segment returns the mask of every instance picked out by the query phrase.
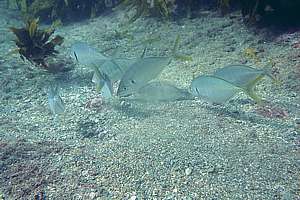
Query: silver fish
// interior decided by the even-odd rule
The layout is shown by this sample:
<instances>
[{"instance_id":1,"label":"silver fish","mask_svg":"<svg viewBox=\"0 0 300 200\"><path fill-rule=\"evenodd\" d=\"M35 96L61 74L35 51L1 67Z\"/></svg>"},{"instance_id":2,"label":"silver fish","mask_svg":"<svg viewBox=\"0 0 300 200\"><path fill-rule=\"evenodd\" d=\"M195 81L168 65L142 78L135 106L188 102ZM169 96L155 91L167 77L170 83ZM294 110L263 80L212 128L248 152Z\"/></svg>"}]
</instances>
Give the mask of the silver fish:
<instances>
[{"instance_id":1,"label":"silver fish","mask_svg":"<svg viewBox=\"0 0 300 200\"><path fill-rule=\"evenodd\" d=\"M265 71L264 69L258 69L245 65L238 64L236 65L229 65L219 69L217 69L213 75L217 77L221 78L237 86L241 87L245 87L251 82L257 82L263 78L265 76L267 76L274 80L275 80L273 76Z\"/></svg>"},{"instance_id":2,"label":"silver fish","mask_svg":"<svg viewBox=\"0 0 300 200\"><path fill-rule=\"evenodd\" d=\"M132 64L122 77L117 91L117 95L121 97L125 97L131 95L137 91L139 89L144 86L151 80L158 76L169 63L170 63L171 59L170 57L147 57L145 58L139 58L136 62Z\"/></svg>"},{"instance_id":3,"label":"silver fish","mask_svg":"<svg viewBox=\"0 0 300 200\"><path fill-rule=\"evenodd\" d=\"M50 87L48 91L48 104L51 111L53 115L56 115L64 113L65 109L65 107L64 103L59 94L59 90L58 86L50 86Z\"/></svg>"},{"instance_id":4,"label":"silver fish","mask_svg":"<svg viewBox=\"0 0 300 200\"><path fill-rule=\"evenodd\" d=\"M121 79L117 92L117 95L121 97L126 97L132 95L145 85L151 80L158 76L169 63L171 62L172 58L176 58L180 59L185 56L179 56L176 52L179 42L179 37L178 35L174 43L171 56L151 57L144 57L144 56L146 49L146 47L141 57L139 58L130 66Z\"/></svg>"},{"instance_id":5,"label":"silver fish","mask_svg":"<svg viewBox=\"0 0 300 200\"><path fill-rule=\"evenodd\" d=\"M184 100L193 99L194 98L191 93L187 90L178 88L171 84L167 82L149 82L148 84L138 90L138 92L131 96L129 100L135 100L145 102L162 102L171 101Z\"/></svg>"},{"instance_id":6,"label":"silver fish","mask_svg":"<svg viewBox=\"0 0 300 200\"><path fill-rule=\"evenodd\" d=\"M117 58L116 56L117 52L111 57L106 56L97 51L95 48L91 47L87 44L82 42L77 42L72 45L71 50L71 56L81 64L86 65L90 67L94 65L97 65L102 73L106 74L112 81L115 81L120 80L123 75L128 68L135 60L126 58Z\"/></svg>"},{"instance_id":7,"label":"silver fish","mask_svg":"<svg viewBox=\"0 0 300 200\"><path fill-rule=\"evenodd\" d=\"M135 61L135 59L123 58L116 58L112 57L104 62L102 65L99 65L99 69L105 74L113 81L116 81L121 79L124 74L128 69Z\"/></svg>"},{"instance_id":8,"label":"silver fish","mask_svg":"<svg viewBox=\"0 0 300 200\"><path fill-rule=\"evenodd\" d=\"M95 49L91 47L87 44L83 42L77 42L73 44L71 48L71 57L73 57L78 62L81 64L85 65L89 65L93 64L100 65L104 63L107 59L107 57L102 54Z\"/></svg>"},{"instance_id":9,"label":"silver fish","mask_svg":"<svg viewBox=\"0 0 300 200\"><path fill-rule=\"evenodd\" d=\"M214 76L204 75L200 75L192 81L191 86L191 92L194 96L202 98L210 102L217 103L221 104L226 102L230 99L235 95L243 90L242 88L238 87L227 81Z\"/></svg>"}]
</instances>

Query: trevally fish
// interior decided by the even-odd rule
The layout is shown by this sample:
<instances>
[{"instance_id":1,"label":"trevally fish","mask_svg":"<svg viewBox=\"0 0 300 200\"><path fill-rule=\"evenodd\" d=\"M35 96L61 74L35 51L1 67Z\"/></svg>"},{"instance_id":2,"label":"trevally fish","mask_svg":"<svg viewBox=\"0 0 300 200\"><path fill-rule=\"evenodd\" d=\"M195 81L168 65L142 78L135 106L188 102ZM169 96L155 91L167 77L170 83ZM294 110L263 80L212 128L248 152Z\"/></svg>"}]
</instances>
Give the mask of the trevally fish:
<instances>
[{"instance_id":1,"label":"trevally fish","mask_svg":"<svg viewBox=\"0 0 300 200\"><path fill-rule=\"evenodd\" d=\"M107 59L107 57L102 54L96 50L97 49L91 47L87 44L83 42L77 42L73 44L71 48L71 57L81 64L86 65L96 64L99 65L104 63Z\"/></svg>"},{"instance_id":2,"label":"trevally fish","mask_svg":"<svg viewBox=\"0 0 300 200\"><path fill-rule=\"evenodd\" d=\"M113 81L115 81L120 80L126 71L135 61L135 59L125 58L118 58L112 57L112 58L107 60L101 65L99 65L99 69L105 74Z\"/></svg>"},{"instance_id":3,"label":"trevally fish","mask_svg":"<svg viewBox=\"0 0 300 200\"><path fill-rule=\"evenodd\" d=\"M96 87L96 91L101 93L101 95L105 98L111 98L113 95L113 89L112 82L109 77L105 74L100 72L100 71L97 66L93 65L94 70L94 74L92 80Z\"/></svg>"},{"instance_id":4,"label":"trevally fish","mask_svg":"<svg viewBox=\"0 0 300 200\"><path fill-rule=\"evenodd\" d=\"M48 104L51 111L54 116L64 113L65 109L65 107L64 103L59 94L59 87L57 86L50 86L50 88L48 90Z\"/></svg>"},{"instance_id":5,"label":"trevally fish","mask_svg":"<svg viewBox=\"0 0 300 200\"><path fill-rule=\"evenodd\" d=\"M124 74L120 81L117 93L118 96L123 97L129 96L133 94L148 83L151 80L158 76L163 70L171 61L173 56L174 58L175 56L175 52L178 46L179 38L180 37L177 37L172 51L172 56L145 57L144 56L146 49L146 47L141 57L136 60L128 69Z\"/></svg>"},{"instance_id":6,"label":"trevally fish","mask_svg":"<svg viewBox=\"0 0 300 200\"><path fill-rule=\"evenodd\" d=\"M246 65L238 64L236 65L229 65L219 69L217 69L213 75L217 77L221 78L239 87L246 87L249 83L253 82L257 82L261 80L264 76L269 76L272 80L276 80L275 79L271 74L267 72L263 69L257 69Z\"/></svg>"},{"instance_id":7,"label":"trevally fish","mask_svg":"<svg viewBox=\"0 0 300 200\"><path fill-rule=\"evenodd\" d=\"M117 95L121 97L125 97L131 95L137 91L139 89L144 86L151 80L158 76L166 66L170 63L171 59L170 57L145 57L147 58L142 58L138 59L135 63L133 63L125 73L121 79L117 92Z\"/></svg>"},{"instance_id":8,"label":"trevally fish","mask_svg":"<svg viewBox=\"0 0 300 200\"><path fill-rule=\"evenodd\" d=\"M216 103L220 104L225 103L235 95L240 92L244 92L247 94L257 102L258 102L259 104L260 100L256 95L253 90L254 85L255 86L256 82L252 82L247 85L243 88L235 85L228 81L218 77L210 75L200 75L193 80L191 84L191 92L194 96L202 98L210 102Z\"/></svg>"},{"instance_id":9,"label":"trevally fish","mask_svg":"<svg viewBox=\"0 0 300 200\"><path fill-rule=\"evenodd\" d=\"M97 65L102 73L106 74L112 81L120 80L123 75L128 68L134 61L133 59L123 58L116 58L116 53L111 57L106 56L97 51L96 49L83 42L77 42L72 45L71 50L71 56L75 59L81 64L91 67L93 65Z\"/></svg>"},{"instance_id":10,"label":"trevally fish","mask_svg":"<svg viewBox=\"0 0 300 200\"><path fill-rule=\"evenodd\" d=\"M184 100L193 99L194 98L190 92L188 90L184 89L177 88L177 87L167 82L163 82L159 81L161 82L150 82L141 88L135 93L131 96L128 98L131 100L135 100L145 102L162 102L171 101Z\"/></svg>"}]
</instances>

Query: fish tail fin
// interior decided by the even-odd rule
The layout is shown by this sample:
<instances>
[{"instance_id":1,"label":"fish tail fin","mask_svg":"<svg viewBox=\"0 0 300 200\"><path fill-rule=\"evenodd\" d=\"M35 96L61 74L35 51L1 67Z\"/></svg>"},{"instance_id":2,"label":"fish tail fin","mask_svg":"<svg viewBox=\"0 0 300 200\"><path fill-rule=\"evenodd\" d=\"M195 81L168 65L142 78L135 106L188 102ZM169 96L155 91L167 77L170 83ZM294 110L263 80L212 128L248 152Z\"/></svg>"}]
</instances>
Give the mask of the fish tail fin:
<instances>
[{"instance_id":1,"label":"fish tail fin","mask_svg":"<svg viewBox=\"0 0 300 200\"><path fill-rule=\"evenodd\" d=\"M52 85L51 83L48 89L48 95L51 99L52 98L56 96L59 94L59 88L58 84L56 84L52 83Z\"/></svg>"},{"instance_id":2,"label":"fish tail fin","mask_svg":"<svg viewBox=\"0 0 300 200\"><path fill-rule=\"evenodd\" d=\"M255 87L260 80L262 80L262 79L264 75L261 75L259 76L254 80L248 83L244 89L245 93L251 97L257 104L261 104L262 102L262 101L261 97L258 96L254 90Z\"/></svg>"},{"instance_id":3,"label":"fish tail fin","mask_svg":"<svg viewBox=\"0 0 300 200\"><path fill-rule=\"evenodd\" d=\"M102 87L100 92L104 98L111 98L113 95L113 87L112 82L109 77L105 74L103 74L105 82L104 80L104 84L103 87Z\"/></svg>"},{"instance_id":4,"label":"fish tail fin","mask_svg":"<svg viewBox=\"0 0 300 200\"><path fill-rule=\"evenodd\" d=\"M257 104L261 104L262 102L261 96L260 98L254 91L253 88L248 88L246 91L246 92Z\"/></svg>"},{"instance_id":5,"label":"fish tail fin","mask_svg":"<svg viewBox=\"0 0 300 200\"><path fill-rule=\"evenodd\" d=\"M101 93L100 92L103 86L99 84L96 84L95 87L97 93Z\"/></svg>"},{"instance_id":6,"label":"fish tail fin","mask_svg":"<svg viewBox=\"0 0 300 200\"><path fill-rule=\"evenodd\" d=\"M104 81L104 79L103 75L100 71L98 67L95 65L91 65L91 66L93 69L95 74L98 78L99 79ZM99 80L96 84L96 91L98 94L101 90L104 84L100 84L100 82Z\"/></svg>"},{"instance_id":7,"label":"fish tail fin","mask_svg":"<svg viewBox=\"0 0 300 200\"><path fill-rule=\"evenodd\" d=\"M108 95L112 96L113 92L113 89L112 82L108 76L107 74L101 72L97 66L93 65L92 67L93 67L95 73L101 81L100 80L96 85L96 90L99 94L100 91L100 93L104 93L104 89L106 89L107 88L110 94ZM103 83L101 85L100 81L101 82Z\"/></svg>"}]
</instances>

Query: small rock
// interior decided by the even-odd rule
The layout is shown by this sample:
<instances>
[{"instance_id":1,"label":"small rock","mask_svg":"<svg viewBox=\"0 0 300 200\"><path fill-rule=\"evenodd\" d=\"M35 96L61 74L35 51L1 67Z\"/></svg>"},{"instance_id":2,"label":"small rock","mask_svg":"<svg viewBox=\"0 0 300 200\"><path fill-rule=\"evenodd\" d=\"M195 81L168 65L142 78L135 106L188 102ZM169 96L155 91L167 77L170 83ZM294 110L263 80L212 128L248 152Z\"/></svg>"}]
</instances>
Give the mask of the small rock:
<instances>
[{"instance_id":1,"label":"small rock","mask_svg":"<svg viewBox=\"0 0 300 200\"><path fill-rule=\"evenodd\" d=\"M135 195L133 196L131 196L129 200L136 200L137 198Z\"/></svg>"},{"instance_id":2,"label":"small rock","mask_svg":"<svg viewBox=\"0 0 300 200\"><path fill-rule=\"evenodd\" d=\"M91 199L95 199L97 197L97 193L95 192L91 192L89 195L90 200Z\"/></svg>"},{"instance_id":3,"label":"small rock","mask_svg":"<svg viewBox=\"0 0 300 200\"><path fill-rule=\"evenodd\" d=\"M225 52L231 52L235 51L235 47L231 46L226 46L224 49Z\"/></svg>"},{"instance_id":4,"label":"small rock","mask_svg":"<svg viewBox=\"0 0 300 200\"><path fill-rule=\"evenodd\" d=\"M216 168L212 166L208 168L207 171L209 173L215 173L216 172Z\"/></svg>"},{"instance_id":5,"label":"small rock","mask_svg":"<svg viewBox=\"0 0 300 200\"><path fill-rule=\"evenodd\" d=\"M192 173L192 169L190 168L186 168L185 171L185 175L188 176Z\"/></svg>"}]
</instances>

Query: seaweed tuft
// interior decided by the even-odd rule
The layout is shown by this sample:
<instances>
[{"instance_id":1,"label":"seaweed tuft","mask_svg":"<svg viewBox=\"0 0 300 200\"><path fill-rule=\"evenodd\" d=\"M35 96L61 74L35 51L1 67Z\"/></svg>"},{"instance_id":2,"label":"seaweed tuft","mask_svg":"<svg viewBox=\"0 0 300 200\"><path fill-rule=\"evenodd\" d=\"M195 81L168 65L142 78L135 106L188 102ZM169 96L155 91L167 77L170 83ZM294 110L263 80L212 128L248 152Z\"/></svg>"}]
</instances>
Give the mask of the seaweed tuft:
<instances>
[{"instance_id":1,"label":"seaweed tuft","mask_svg":"<svg viewBox=\"0 0 300 200\"><path fill-rule=\"evenodd\" d=\"M152 16L158 16L166 18L168 18L173 11L176 6L176 1L174 0L136 0L132 1L128 0L125 0L121 1L120 5L124 5L126 6L130 9L134 8L136 10L135 14L131 17L130 22L133 22L139 18L143 16L151 15Z\"/></svg>"},{"instance_id":2,"label":"seaweed tuft","mask_svg":"<svg viewBox=\"0 0 300 200\"><path fill-rule=\"evenodd\" d=\"M21 28L10 27L10 30L16 35L15 43L17 47L17 51L22 59L24 60L26 59L37 66L41 67L49 71L55 71L58 69L52 69L51 65L47 64L46 59L47 58L55 55L59 52L54 48L58 45L61 45L63 42L63 37L56 35L54 38L50 39L53 34L55 30L53 28L45 29L38 29L38 19L33 19L28 21L25 27Z\"/></svg>"}]
</instances>

